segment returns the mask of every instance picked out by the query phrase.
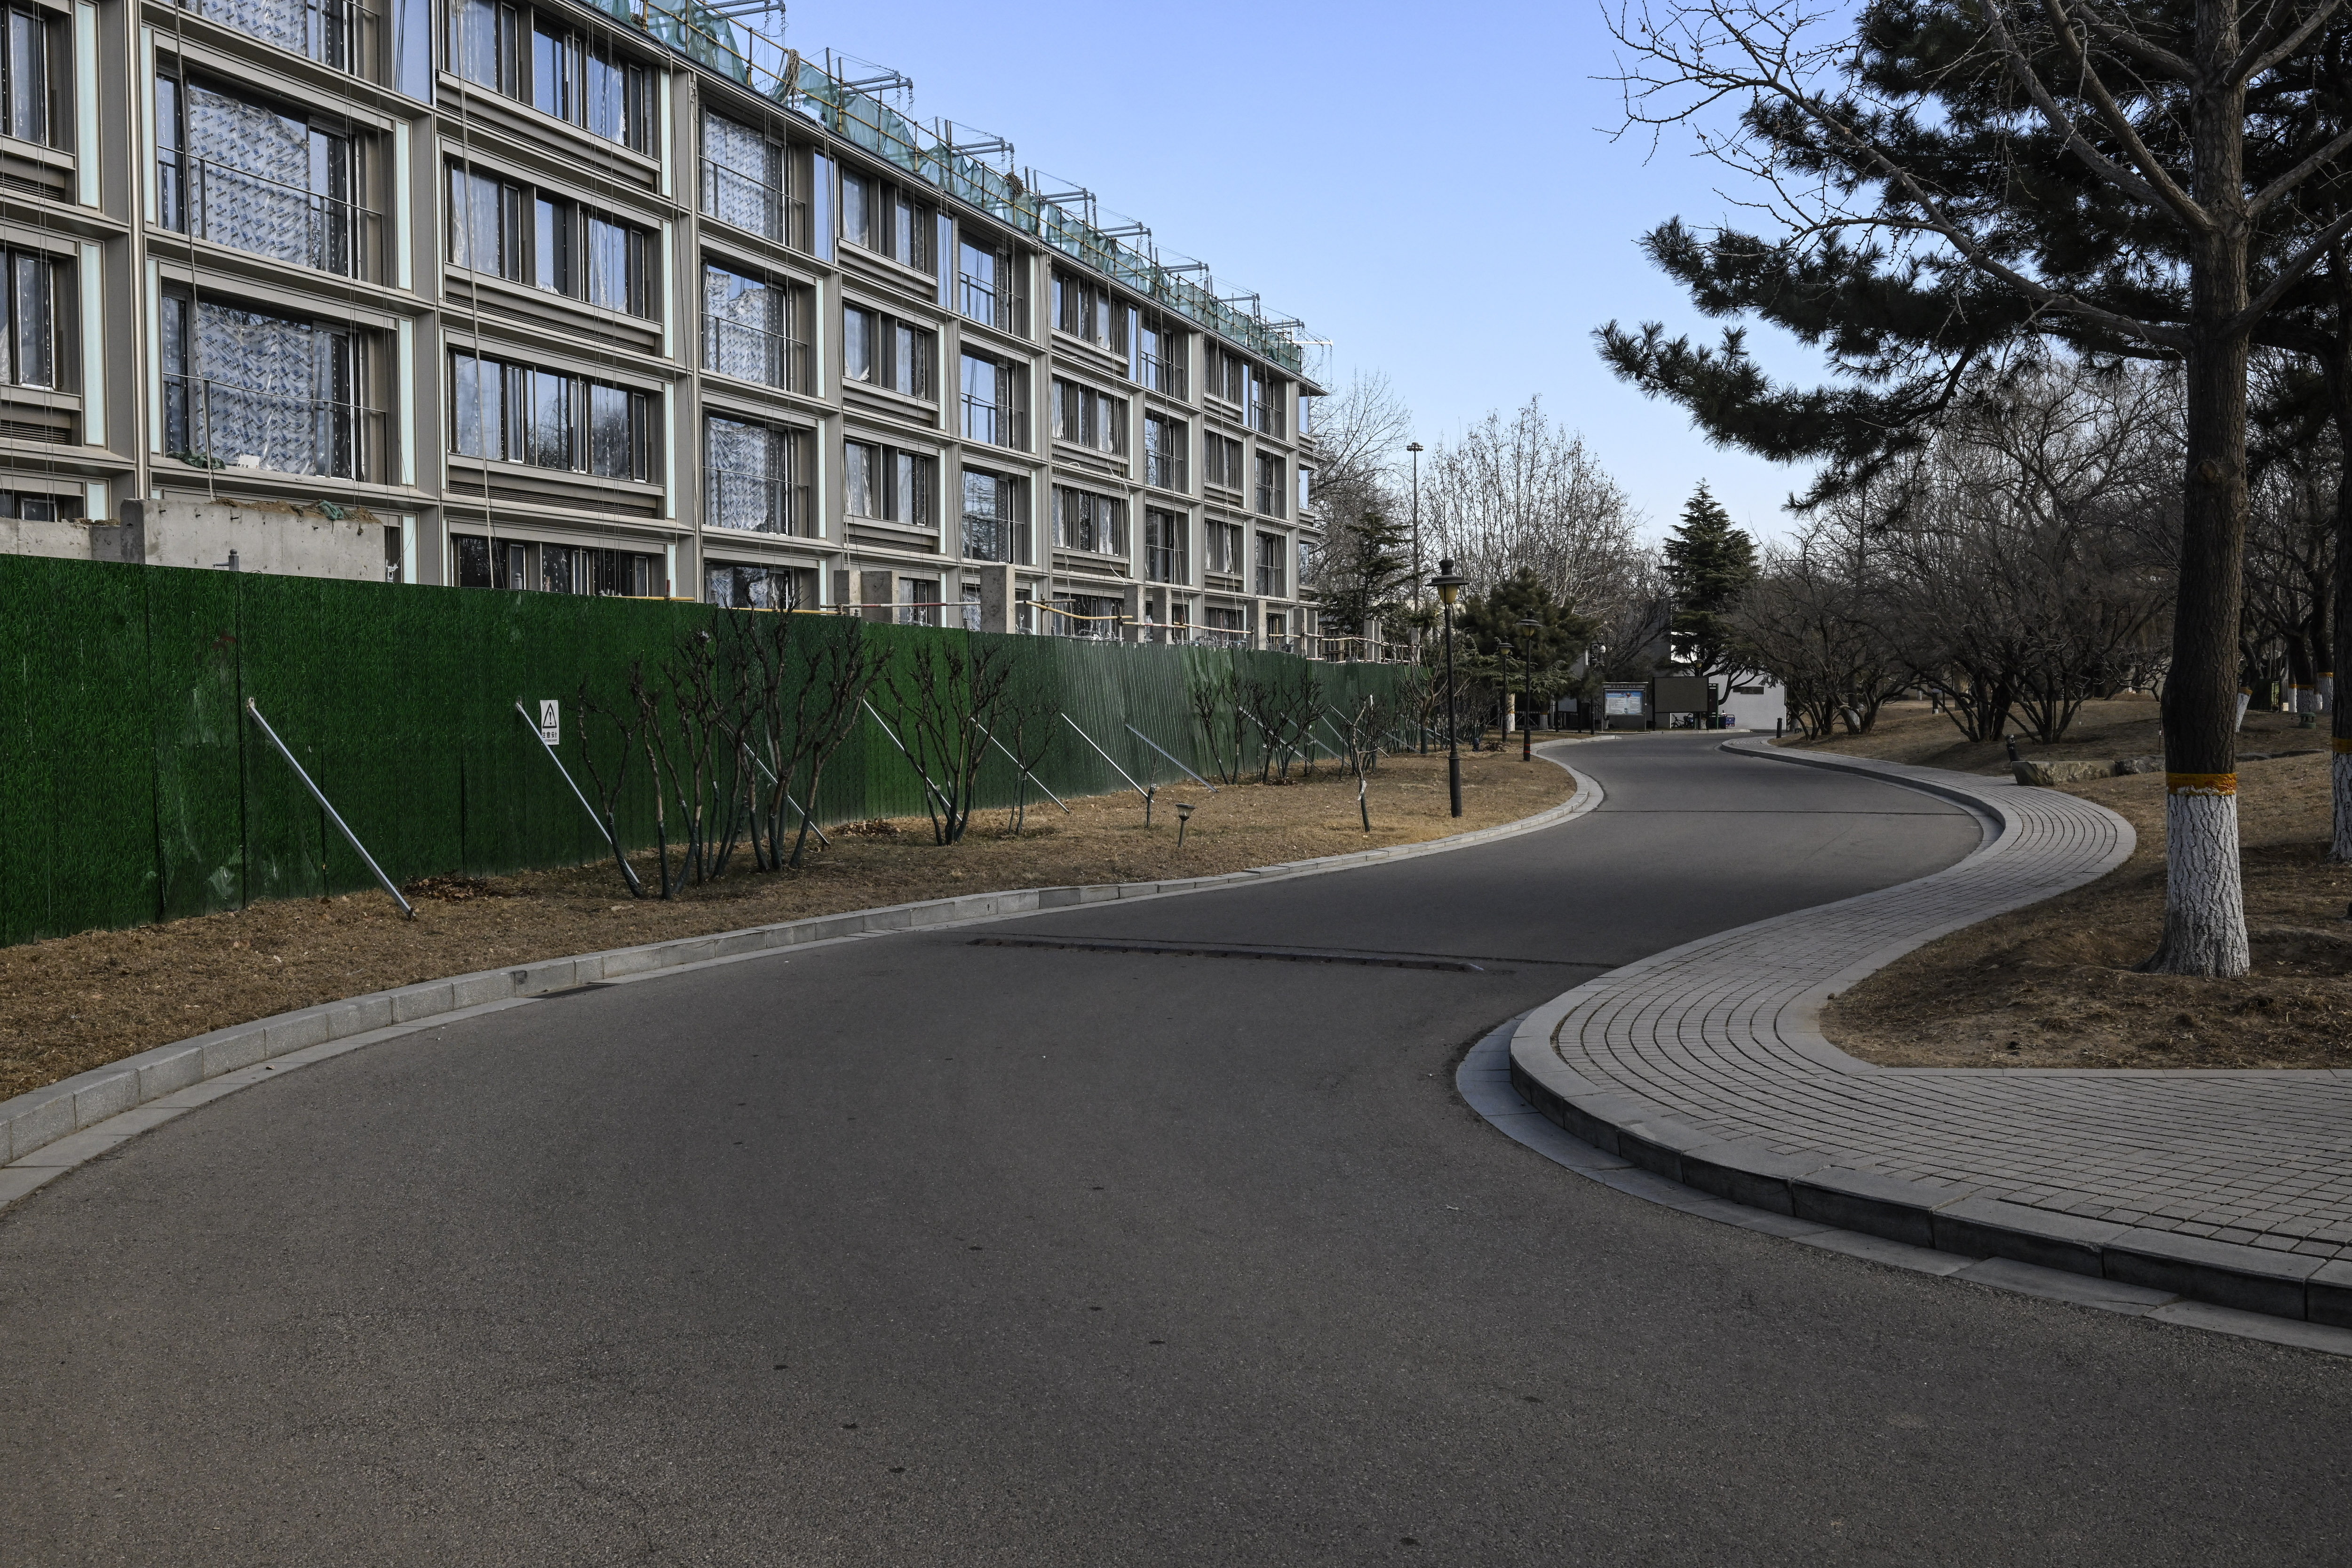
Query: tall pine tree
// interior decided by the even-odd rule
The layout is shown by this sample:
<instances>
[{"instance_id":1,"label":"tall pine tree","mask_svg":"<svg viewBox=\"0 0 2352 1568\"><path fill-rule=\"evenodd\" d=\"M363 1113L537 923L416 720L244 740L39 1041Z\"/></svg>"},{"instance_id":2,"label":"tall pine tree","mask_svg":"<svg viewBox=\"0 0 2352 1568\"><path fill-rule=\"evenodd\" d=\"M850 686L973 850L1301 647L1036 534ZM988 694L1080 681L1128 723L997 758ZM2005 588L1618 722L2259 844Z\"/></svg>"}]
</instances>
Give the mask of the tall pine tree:
<instances>
[{"instance_id":1,"label":"tall pine tree","mask_svg":"<svg viewBox=\"0 0 2352 1568\"><path fill-rule=\"evenodd\" d=\"M1733 525L1731 518L1702 480L1683 510L1682 519L1664 544L1666 574L1675 609L1668 629L1676 658L1707 675L1728 670L1734 640L1727 616L1757 574L1757 551L1751 536Z\"/></svg>"}]
</instances>

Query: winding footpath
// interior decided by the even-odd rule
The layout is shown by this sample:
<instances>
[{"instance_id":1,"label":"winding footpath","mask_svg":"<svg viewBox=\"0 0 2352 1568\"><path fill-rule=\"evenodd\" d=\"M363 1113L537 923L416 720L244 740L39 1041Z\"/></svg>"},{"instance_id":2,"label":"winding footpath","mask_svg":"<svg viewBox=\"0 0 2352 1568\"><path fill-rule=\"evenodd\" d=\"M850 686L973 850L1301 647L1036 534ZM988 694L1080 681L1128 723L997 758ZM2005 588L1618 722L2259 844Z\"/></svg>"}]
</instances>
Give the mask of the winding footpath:
<instances>
[{"instance_id":1,"label":"winding footpath","mask_svg":"<svg viewBox=\"0 0 2352 1568\"><path fill-rule=\"evenodd\" d=\"M2333 1434L2352 1422L2352 1363L1937 1279L1718 1224L1568 1173L1492 1128L1454 1093L1454 1064L1498 1026L1654 954L1959 867L1986 842L1979 808L1878 779L1726 753L1705 736L1558 747L1604 796L1591 813L1529 834L1359 868L781 947L522 996L313 1058L110 1144L0 1214L0 1559L15 1563L349 1563L1239 1564L2337 1561L2352 1511ZM1604 1091L1696 1122L1725 1068L1612 1049ZM1784 1036L1790 1072L1830 1070ZM1806 1100L1843 1148L1857 1130Z\"/></svg>"},{"instance_id":2,"label":"winding footpath","mask_svg":"<svg viewBox=\"0 0 2352 1568\"><path fill-rule=\"evenodd\" d=\"M2123 861L2133 847L2128 824L2079 797L1938 770L1823 757L1810 762L1929 788L1985 816L1988 841L1961 862L1920 880L1699 940L1592 981L1534 1013L1517 1032L1513 1055L1520 1089L1586 1141L1716 1195L1972 1256L2000 1256L2287 1317L2352 1328L2352 1075L2340 1071L1887 1069L1854 1059L1822 1038L1815 1021L1826 997L1936 935L2084 883Z\"/></svg>"}]
</instances>

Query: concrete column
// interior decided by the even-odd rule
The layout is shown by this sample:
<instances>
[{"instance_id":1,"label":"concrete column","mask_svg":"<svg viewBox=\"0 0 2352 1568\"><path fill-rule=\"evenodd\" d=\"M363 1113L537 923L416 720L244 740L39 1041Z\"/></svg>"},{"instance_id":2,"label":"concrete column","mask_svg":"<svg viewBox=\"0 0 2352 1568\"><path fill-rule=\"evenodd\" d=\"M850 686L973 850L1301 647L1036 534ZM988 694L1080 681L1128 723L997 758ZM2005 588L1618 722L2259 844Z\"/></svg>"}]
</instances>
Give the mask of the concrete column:
<instances>
[{"instance_id":1,"label":"concrete column","mask_svg":"<svg viewBox=\"0 0 2352 1568\"><path fill-rule=\"evenodd\" d=\"M875 606L863 609L858 613L865 620L886 623L892 619L895 591L894 574L887 570L866 570L853 574L857 586L856 598L861 605Z\"/></svg>"},{"instance_id":2,"label":"concrete column","mask_svg":"<svg viewBox=\"0 0 2352 1568\"><path fill-rule=\"evenodd\" d=\"M980 630L1002 633L1013 631L1014 568L1009 564L988 564L965 568L967 576L977 576L981 591Z\"/></svg>"}]
</instances>

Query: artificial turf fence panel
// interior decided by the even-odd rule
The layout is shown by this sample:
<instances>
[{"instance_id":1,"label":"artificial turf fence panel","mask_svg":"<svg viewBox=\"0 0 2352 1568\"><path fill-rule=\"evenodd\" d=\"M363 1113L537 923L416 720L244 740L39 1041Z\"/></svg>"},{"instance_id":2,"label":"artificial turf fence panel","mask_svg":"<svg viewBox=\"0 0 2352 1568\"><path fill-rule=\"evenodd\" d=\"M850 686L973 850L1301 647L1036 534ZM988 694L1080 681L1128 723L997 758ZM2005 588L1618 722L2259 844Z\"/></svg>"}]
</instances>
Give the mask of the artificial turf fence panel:
<instances>
[{"instance_id":1,"label":"artificial turf fence panel","mask_svg":"<svg viewBox=\"0 0 2352 1568\"><path fill-rule=\"evenodd\" d=\"M561 756L593 800L590 752L608 774L618 759L612 726L588 719L577 699L623 704L633 664L655 679L688 637L738 635L756 616L693 603L383 584L8 555L0 570L0 942L18 942L373 887L374 879L244 710L251 700L394 879L575 864L610 853L513 704L562 703ZM1062 796L1117 792L1126 780L1061 718L1063 713L1144 785L1187 784L1181 770L1136 738L1129 725L1196 773L1215 776L1192 700L1197 690L1313 679L1342 713L1370 691L1393 699L1410 672L1398 666L1314 664L1288 654L1135 645L860 622L814 615L788 618L795 655L827 639L867 638L898 686L876 682L873 707L911 741L898 704L915 701L914 651L927 643L973 658L1009 660L1013 707L1024 710L1036 779ZM862 712L826 770L814 809L821 824L924 814L925 789L898 746ZM982 808L1046 804L1002 753L988 746L976 787ZM624 844L648 847L656 831L650 777L637 756L615 811Z\"/></svg>"}]
</instances>

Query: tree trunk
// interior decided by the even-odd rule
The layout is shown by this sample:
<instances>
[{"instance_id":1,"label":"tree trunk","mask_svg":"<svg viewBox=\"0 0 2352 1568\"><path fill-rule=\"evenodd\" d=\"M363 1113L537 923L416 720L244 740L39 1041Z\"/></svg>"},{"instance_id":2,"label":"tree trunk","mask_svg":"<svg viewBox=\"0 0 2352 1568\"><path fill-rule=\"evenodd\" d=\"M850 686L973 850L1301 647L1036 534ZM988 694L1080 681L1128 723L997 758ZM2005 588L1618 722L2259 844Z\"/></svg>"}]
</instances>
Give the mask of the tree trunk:
<instances>
[{"instance_id":1,"label":"tree trunk","mask_svg":"<svg viewBox=\"0 0 2352 1568\"><path fill-rule=\"evenodd\" d=\"M2331 259L2337 297L2336 333L2324 368L2341 456L2335 518L2336 557L2332 611L2334 619L2333 646L2343 648L2352 637L2352 272L2340 251ZM2331 716L2332 832L2329 859L2352 863L2352 718L2329 692L2327 704Z\"/></svg>"},{"instance_id":2,"label":"tree trunk","mask_svg":"<svg viewBox=\"0 0 2352 1568\"><path fill-rule=\"evenodd\" d=\"M2142 968L2156 973L2232 978L2247 972L2249 956L2238 857L2234 741L2242 567L2248 508L2245 437L2249 344L2234 322L2248 302L2248 247L2242 163L2243 90L2209 88L2191 101L2196 198L2215 223L2197 239L2190 280L2192 347L2188 356L2183 533L2179 565L2172 667L2161 700L2167 773L2167 903L2163 941ZM2221 0L2198 0L2198 58L2228 61L2239 49L2236 9Z\"/></svg>"}]
</instances>

